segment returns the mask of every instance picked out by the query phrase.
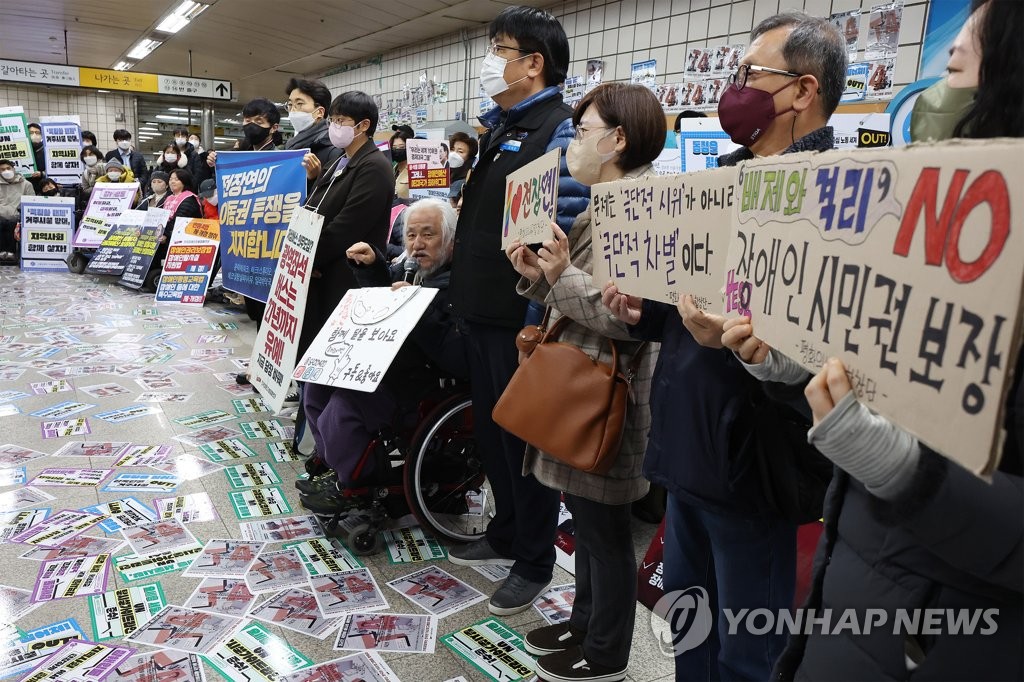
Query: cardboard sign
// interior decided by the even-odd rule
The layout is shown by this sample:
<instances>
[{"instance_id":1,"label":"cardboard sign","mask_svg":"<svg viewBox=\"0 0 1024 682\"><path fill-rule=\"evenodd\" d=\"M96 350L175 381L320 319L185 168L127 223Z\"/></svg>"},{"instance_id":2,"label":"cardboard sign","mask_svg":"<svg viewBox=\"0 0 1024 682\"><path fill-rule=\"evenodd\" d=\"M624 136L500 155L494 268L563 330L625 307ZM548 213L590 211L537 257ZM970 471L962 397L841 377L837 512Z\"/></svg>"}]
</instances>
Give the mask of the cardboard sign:
<instances>
[{"instance_id":1,"label":"cardboard sign","mask_svg":"<svg viewBox=\"0 0 1024 682\"><path fill-rule=\"evenodd\" d=\"M439 139L427 139L415 138L406 141L406 147L409 191L410 199L433 197L448 201L451 172L447 162L447 141Z\"/></svg>"},{"instance_id":2,"label":"cardboard sign","mask_svg":"<svg viewBox=\"0 0 1024 682\"><path fill-rule=\"evenodd\" d=\"M112 226L86 268L86 272L90 274L111 275L122 275L142 234L142 229L148 212L137 210L126 210L121 215L116 223Z\"/></svg>"},{"instance_id":3,"label":"cardboard sign","mask_svg":"<svg viewBox=\"0 0 1024 682\"><path fill-rule=\"evenodd\" d=\"M134 198L139 189L139 182L97 182L94 186L84 213L82 223L74 236L73 245L80 248L99 248L111 227L119 221L121 214L132 208Z\"/></svg>"},{"instance_id":4,"label":"cardboard sign","mask_svg":"<svg viewBox=\"0 0 1024 682\"><path fill-rule=\"evenodd\" d=\"M204 303L220 241L218 221L192 218L177 218L169 244L156 294L156 301L200 306Z\"/></svg>"},{"instance_id":5,"label":"cardboard sign","mask_svg":"<svg viewBox=\"0 0 1024 682\"><path fill-rule=\"evenodd\" d=\"M555 222L557 211L558 185L560 168L561 148L556 148L517 170L507 175L501 241L501 249L505 249L516 240L523 244L539 243L552 238L551 223ZM501 146L512 145L516 152L522 141L509 139Z\"/></svg>"},{"instance_id":6,"label":"cardboard sign","mask_svg":"<svg viewBox=\"0 0 1024 682\"><path fill-rule=\"evenodd\" d=\"M71 253L71 240L75 217L75 200L70 197L56 197L26 196L21 199L21 249L22 269L26 271L66 271L66 261Z\"/></svg>"},{"instance_id":7,"label":"cardboard sign","mask_svg":"<svg viewBox=\"0 0 1024 682\"><path fill-rule=\"evenodd\" d=\"M170 211L151 207L146 213L145 221L133 247L118 284L136 290L142 287L159 246L159 238L162 234L166 223L170 218Z\"/></svg>"},{"instance_id":8,"label":"cardboard sign","mask_svg":"<svg viewBox=\"0 0 1024 682\"><path fill-rule=\"evenodd\" d=\"M60 185L74 185L80 183L83 166L79 156L82 148L81 127L79 117L74 115L64 116L44 116L39 119L43 139L45 170L46 175Z\"/></svg>"},{"instance_id":9,"label":"cardboard sign","mask_svg":"<svg viewBox=\"0 0 1024 682\"><path fill-rule=\"evenodd\" d=\"M295 364L315 252L323 223L323 216L302 208L293 213L275 271L262 321L259 327L250 358L250 382L266 399L269 411L276 413L281 411L287 394Z\"/></svg>"},{"instance_id":10,"label":"cardboard sign","mask_svg":"<svg viewBox=\"0 0 1024 682\"><path fill-rule=\"evenodd\" d=\"M725 312L751 315L757 336L815 373L829 357L839 357L846 365L858 400L970 470L984 476L996 467L1001 449L1005 396L1018 355L1022 284L1024 280L1024 200L1013 183L1024 148L1024 141L959 142L902 149L773 157L750 162L742 167L735 199L735 229L727 268Z\"/></svg>"},{"instance_id":11,"label":"cardboard sign","mask_svg":"<svg viewBox=\"0 0 1024 682\"><path fill-rule=\"evenodd\" d=\"M525 650L522 636L495 618L489 618L442 637L441 641L463 659L491 679L501 682L529 679L534 673L534 660Z\"/></svg>"},{"instance_id":12,"label":"cardboard sign","mask_svg":"<svg viewBox=\"0 0 1024 682\"><path fill-rule=\"evenodd\" d=\"M414 286L392 290L386 287L352 289L347 292L300 361L291 377L297 380L367 392L375 391L405 340L424 313L436 294L436 289Z\"/></svg>"},{"instance_id":13,"label":"cardboard sign","mask_svg":"<svg viewBox=\"0 0 1024 682\"><path fill-rule=\"evenodd\" d=\"M737 168L723 168L699 173L655 176L595 185L592 190L593 277L596 282L614 280L622 291L636 296L676 304L682 294L693 294L696 306L704 310L717 309L730 235L729 223L731 216Z\"/></svg>"},{"instance_id":14,"label":"cardboard sign","mask_svg":"<svg viewBox=\"0 0 1024 682\"><path fill-rule=\"evenodd\" d=\"M303 205L306 194L306 174L301 162L307 150L282 151L229 151L220 153L216 167L221 233L222 275L224 288L261 301L267 301L277 261L280 256L286 230L294 211Z\"/></svg>"}]
</instances>

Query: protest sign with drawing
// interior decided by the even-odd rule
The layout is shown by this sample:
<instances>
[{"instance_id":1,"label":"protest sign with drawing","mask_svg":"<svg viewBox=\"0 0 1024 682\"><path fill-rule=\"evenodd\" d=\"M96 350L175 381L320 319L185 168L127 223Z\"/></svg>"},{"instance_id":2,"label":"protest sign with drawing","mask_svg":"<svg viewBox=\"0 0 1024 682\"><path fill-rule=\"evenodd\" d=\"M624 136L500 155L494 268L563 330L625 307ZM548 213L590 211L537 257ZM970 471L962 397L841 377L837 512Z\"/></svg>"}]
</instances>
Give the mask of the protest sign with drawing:
<instances>
[{"instance_id":1,"label":"protest sign with drawing","mask_svg":"<svg viewBox=\"0 0 1024 682\"><path fill-rule=\"evenodd\" d=\"M505 249L516 240L523 244L536 244L552 238L551 224L556 221L561 149L556 148L506 176L506 187L500 248ZM521 141L509 140L501 146L512 145L517 152Z\"/></svg>"},{"instance_id":2,"label":"protest sign with drawing","mask_svg":"<svg viewBox=\"0 0 1024 682\"><path fill-rule=\"evenodd\" d=\"M156 294L156 301L202 306L205 300L220 242L220 228L217 220L190 218L177 218L169 244Z\"/></svg>"},{"instance_id":3,"label":"protest sign with drawing","mask_svg":"<svg viewBox=\"0 0 1024 682\"><path fill-rule=\"evenodd\" d=\"M697 307L703 310L719 309L721 287L731 231L730 224L737 168L722 168L703 172L650 177L597 184L592 189L593 278L596 283L613 280L622 292L676 305L681 294L692 294Z\"/></svg>"},{"instance_id":4,"label":"protest sign with drawing","mask_svg":"<svg viewBox=\"0 0 1024 682\"><path fill-rule=\"evenodd\" d=\"M74 236L73 245L80 248L98 248L113 225L118 222L122 213L132 208L134 198L139 189L139 182L114 183L108 182L98 182L94 186L84 213L82 222Z\"/></svg>"},{"instance_id":5,"label":"protest sign with drawing","mask_svg":"<svg viewBox=\"0 0 1024 682\"><path fill-rule=\"evenodd\" d=\"M943 454L982 476L994 470L1001 449L1004 402L1020 346L1022 282L1024 278L1024 197L1009 183L1024 152L1022 140L1001 140L997 143L961 141L900 149L783 156L750 161L741 167L735 199L734 230L726 271L726 315L751 315L756 336L815 373L830 356L844 361L858 399Z\"/></svg>"},{"instance_id":6,"label":"protest sign with drawing","mask_svg":"<svg viewBox=\"0 0 1024 682\"><path fill-rule=\"evenodd\" d=\"M293 212L303 204L306 194L306 174L302 162L306 150L282 151L226 151L219 154L216 169L219 206L223 285L227 289L261 301L267 301L276 265Z\"/></svg>"},{"instance_id":7,"label":"protest sign with drawing","mask_svg":"<svg viewBox=\"0 0 1024 682\"><path fill-rule=\"evenodd\" d=\"M323 216L302 208L293 212L270 288L267 304L251 353L249 378L252 384L266 399L269 411L276 413L281 411L287 394L295 364L316 248L323 223Z\"/></svg>"},{"instance_id":8,"label":"protest sign with drawing","mask_svg":"<svg viewBox=\"0 0 1024 682\"><path fill-rule=\"evenodd\" d=\"M418 322L437 293L437 289L415 286L407 286L395 290L385 287L374 287L349 290L335 309L298 364L292 376L297 380L367 392L375 391L408 335Z\"/></svg>"}]
</instances>

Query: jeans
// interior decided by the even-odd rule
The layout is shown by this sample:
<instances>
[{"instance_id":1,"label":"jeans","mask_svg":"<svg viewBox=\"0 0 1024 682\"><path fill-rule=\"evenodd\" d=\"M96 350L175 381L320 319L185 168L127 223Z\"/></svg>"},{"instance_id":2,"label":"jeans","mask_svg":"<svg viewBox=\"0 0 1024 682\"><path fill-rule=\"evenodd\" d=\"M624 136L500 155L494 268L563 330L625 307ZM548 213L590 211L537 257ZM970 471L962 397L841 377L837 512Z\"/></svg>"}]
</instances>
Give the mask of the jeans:
<instances>
[{"instance_id":1,"label":"jeans","mask_svg":"<svg viewBox=\"0 0 1024 682\"><path fill-rule=\"evenodd\" d=\"M796 526L785 521L758 517L731 516L705 510L669 494L664 542L664 593L699 586L707 591L714 625L706 640L694 648L675 655L676 680L770 680L773 665L785 646L786 634L754 635L746 631L744 618L735 634L729 634L729 624L722 609L733 610L766 608L775 613L793 606L796 563Z\"/></svg>"}]
</instances>

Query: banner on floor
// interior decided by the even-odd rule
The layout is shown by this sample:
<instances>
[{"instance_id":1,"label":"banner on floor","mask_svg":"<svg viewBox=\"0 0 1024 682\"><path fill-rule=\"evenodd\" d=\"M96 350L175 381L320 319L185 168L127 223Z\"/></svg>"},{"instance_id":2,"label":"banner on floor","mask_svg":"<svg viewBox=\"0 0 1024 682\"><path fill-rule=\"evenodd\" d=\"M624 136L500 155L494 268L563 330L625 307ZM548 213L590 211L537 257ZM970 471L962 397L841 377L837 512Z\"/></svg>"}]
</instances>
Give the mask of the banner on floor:
<instances>
[{"instance_id":1,"label":"banner on floor","mask_svg":"<svg viewBox=\"0 0 1024 682\"><path fill-rule=\"evenodd\" d=\"M146 211L142 228L134 244L118 284L133 289L142 288L159 245L159 238L163 233L166 223L170 218L171 212L165 209L151 208Z\"/></svg>"},{"instance_id":2,"label":"banner on floor","mask_svg":"<svg viewBox=\"0 0 1024 682\"><path fill-rule=\"evenodd\" d=\"M909 148L779 156L748 162L741 168L734 203L734 230L726 270L725 313L751 315L756 335L809 370L816 373L831 356L843 360L858 400L973 472L984 475L995 469L1002 448L1004 400L1020 346L1021 302L1024 277L1024 196L1013 189L1024 140L1001 140L997 143L961 141Z\"/></svg>"},{"instance_id":3,"label":"banner on floor","mask_svg":"<svg viewBox=\"0 0 1024 682\"><path fill-rule=\"evenodd\" d=\"M449 192L451 172L447 160L449 151L447 142L439 139L434 140L414 138L406 141L407 159L409 179L409 193L411 200L430 197L439 198L447 201Z\"/></svg>"},{"instance_id":4,"label":"banner on floor","mask_svg":"<svg viewBox=\"0 0 1024 682\"><path fill-rule=\"evenodd\" d=\"M694 173L659 176L597 184L592 189L593 272L595 281L604 282L613 280L624 293L676 305L682 293L692 295L696 306L703 310L719 310L725 262L729 244L731 215L738 169L731 167Z\"/></svg>"},{"instance_id":5,"label":"banner on floor","mask_svg":"<svg viewBox=\"0 0 1024 682\"><path fill-rule=\"evenodd\" d=\"M296 361L313 262L324 217L308 209L300 209L293 213L274 275L269 297L248 365L251 384L264 396L269 411L276 413L282 409Z\"/></svg>"},{"instance_id":6,"label":"banner on floor","mask_svg":"<svg viewBox=\"0 0 1024 682\"><path fill-rule=\"evenodd\" d=\"M132 208L134 198L139 189L139 182L121 183L98 182L94 186L81 223L74 237L73 245L80 248L98 248L113 225L117 223L122 213Z\"/></svg>"},{"instance_id":7,"label":"banner on floor","mask_svg":"<svg viewBox=\"0 0 1024 682\"><path fill-rule=\"evenodd\" d=\"M302 162L306 150L270 151L220 152L216 168L221 234L222 276L224 288L263 302L267 301L276 265L293 212L305 202L307 177Z\"/></svg>"},{"instance_id":8,"label":"banner on floor","mask_svg":"<svg viewBox=\"0 0 1024 682\"><path fill-rule=\"evenodd\" d=\"M335 309L300 361L292 376L297 380L367 392L375 391L405 340L424 313L436 294L436 289L417 286L408 286L393 290L387 287L374 287L349 290Z\"/></svg>"},{"instance_id":9,"label":"banner on floor","mask_svg":"<svg viewBox=\"0 0 1024 682\"><path fill-rule=\"evenodd\" d=\"M21 247L22 269L26 271L66 271L66 259L70 256L72 232L74 223L75 199L68 197L56 197L26 196L21 199Z\"/></svg>"},{"instance_id":10,"label":"banner on floor","mask_svg":"<svg viewBox=\"0 0 1024 682\"><path fill-rule=\"evenodd\" d=\"M15 171L27 177L36 171L34 152L27 131L27 120L22 106L12 106L10 107L0 107L0 157L11 161Z\"/></svg>"},{"instance_id":11,"label":"banner on floor","mask_svg":"<svg viewBox=\"0 0 1024 682\"><path fill-rule=\"evenodd\" d=\"M44 149L45 174L60 185L74 185L80 183L83 166L80 157L82 148L81 123L78 115L66 115L64 116L44 116L40 118Z\"/></svg>"},{"instance_id":12,"label":"banner on floor","mask_svg":"<svg viewBox=\"0 0 1024 682\"><path fill-rule=\"evenodd\" d=\"M556 148L512 173L507 174L501 240L501 249L505 249L516 240L524 244L533 244L552 239L551 223L556 220L561 148ZM502 149L518 152L522 141L510 140L502 144Z\"/></svg>"},{"instance_id":13,"label":"banner on floor","mask_svg":"<svg viewBox=\"0 0 1024 682\"><path fill-rule=\"evenodd\" d=\"M219 222L214 220L191 218L177 218L164 262L156 294L156 302L177 303L198 306L203 305L210 282L220 240Z\"/></svg>"},{"instance_id":14,"label":"banner on floor","mask_svg":"<svg viewBox=\"0 0 1024 682\"><path fill-rule=\"evenodd\" d=\"M145 211L130 209L123 212L104 238L96 252L90 260L85 271L90 274L111 275L121 276L139 239L147 215Z\"/></svg>"}]
</instances>

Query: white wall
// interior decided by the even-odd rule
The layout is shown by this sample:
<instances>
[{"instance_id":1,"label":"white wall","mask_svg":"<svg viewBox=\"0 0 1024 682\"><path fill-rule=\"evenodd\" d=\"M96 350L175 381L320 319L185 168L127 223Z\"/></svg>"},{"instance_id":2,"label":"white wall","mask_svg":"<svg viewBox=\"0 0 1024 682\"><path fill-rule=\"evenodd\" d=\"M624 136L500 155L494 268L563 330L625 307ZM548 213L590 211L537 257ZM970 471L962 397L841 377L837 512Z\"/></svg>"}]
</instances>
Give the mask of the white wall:
<instances>
[{"instance_id":1,"label":"white wall","mask_svg":"<svg viewBox=\"0 0 1024 682\"><path fill-rule=\"evenodd\" d=\"M799 9L820 17L862 7L861 42L862 49L868 11L881 0L570 0L548 8L562 23L570 40L570 75L585 74L586 59L606 60L605 80L628 80L631 63L656 58L659 83L683 80L683 56L689 48L714 46L725 43L749 44L749 33L759 21L782 10ZM436 106L431 119L451 119L462 108L463 82L469 76L470 88L467 112L472 123L479 112L478 70L487 42L485 27L470 33L470 62L466 65L464 47L458 33L384 54L381 63L322 78L335 95L347 90L362 90L372 95L398 99L403 85L415 86L425 69L427 76L449 84L449 103ZM895 91L916 79L928 0L906 0L899 40L900 47L893 84Z\"/></svg>"},{"instance_id":2,"label":"white wall","mask_svg":"<svg viewBox=\"0 0 1024 682\"><path fill-rule=\"evenodd\" d=\"M38 121L41 116L56 116L68 114L79 114L84 130L90 130L96 134L99 148L105 152L115 148L112 136L115 129L124 128L135 134L137 127L135 103L135 97L129 94L99 93L94 90L75 88L15 86L5 84L0 86L0 106L23 106L29 122ZM125 119L122 123L115 120L117 114L123 112Z\"/></svg>"}]
</instances>

